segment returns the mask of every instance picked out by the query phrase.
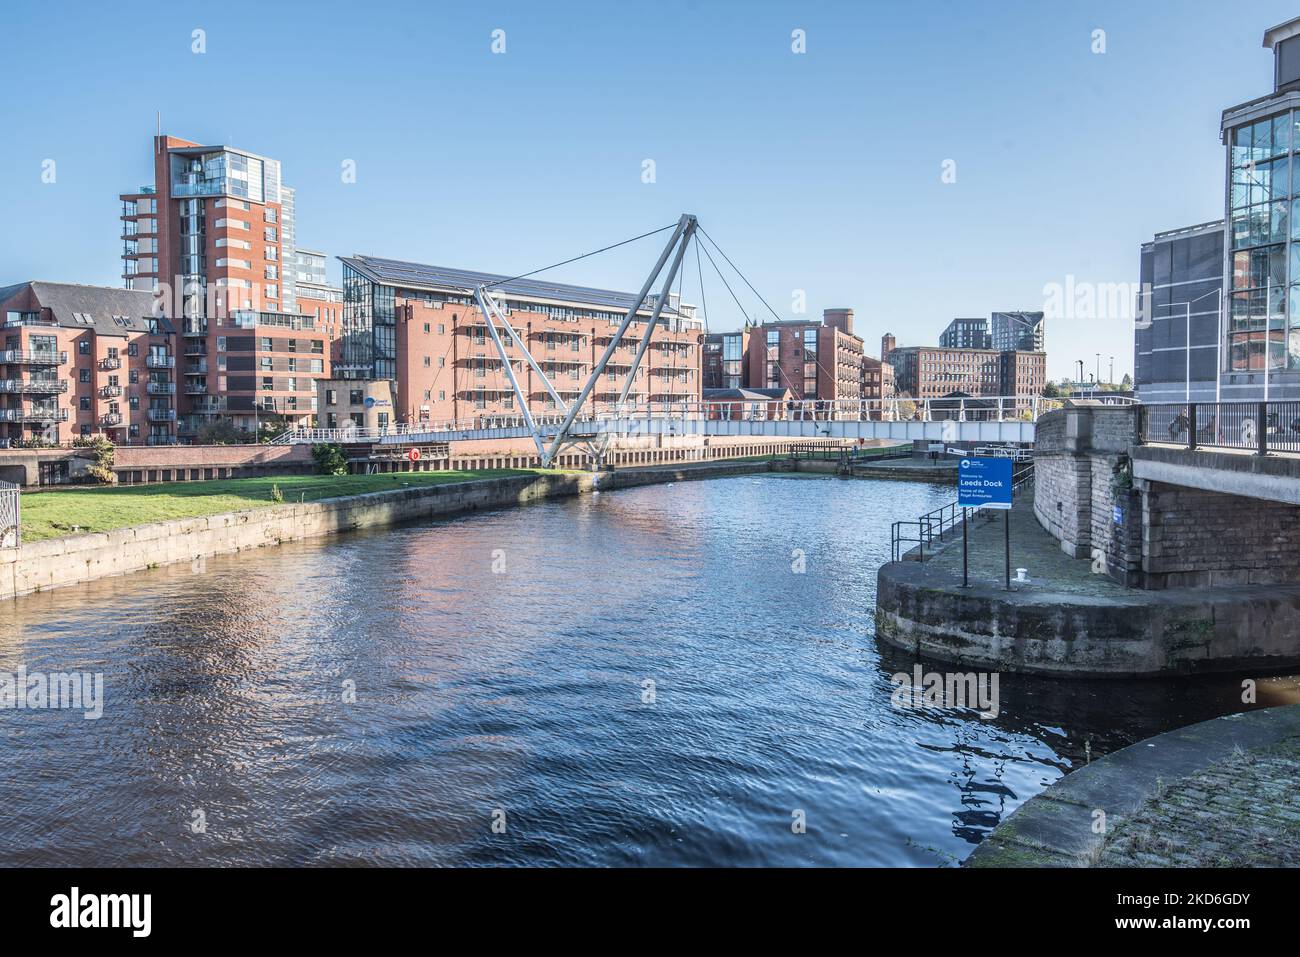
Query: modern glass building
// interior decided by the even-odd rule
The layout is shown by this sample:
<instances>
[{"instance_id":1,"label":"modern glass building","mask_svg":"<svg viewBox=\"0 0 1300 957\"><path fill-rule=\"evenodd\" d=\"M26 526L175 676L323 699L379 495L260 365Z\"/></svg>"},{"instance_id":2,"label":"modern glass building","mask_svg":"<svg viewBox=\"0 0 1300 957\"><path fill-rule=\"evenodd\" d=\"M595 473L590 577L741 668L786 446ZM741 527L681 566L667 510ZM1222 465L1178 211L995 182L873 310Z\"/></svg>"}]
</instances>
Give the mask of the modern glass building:
<instances>
[{"instance_id":1,"label":"modern glass building","mask_svg":"<svg viewBox=\"0 0 1300 957\"><path fill-rule=\"evenodd\" d=\"M1263 45L1274 51L1274 92L1223 111L1221 133L1226 155L1226 209L1228 247L1224 259L1224 287L1228 295L1220 373L1223 400L1262 397L1265 375L1269 376L1270 398L1300 397L1300 176L1296 168L1300 141L1300 17L1266 31Z\"/></svg>"}]
</instances>

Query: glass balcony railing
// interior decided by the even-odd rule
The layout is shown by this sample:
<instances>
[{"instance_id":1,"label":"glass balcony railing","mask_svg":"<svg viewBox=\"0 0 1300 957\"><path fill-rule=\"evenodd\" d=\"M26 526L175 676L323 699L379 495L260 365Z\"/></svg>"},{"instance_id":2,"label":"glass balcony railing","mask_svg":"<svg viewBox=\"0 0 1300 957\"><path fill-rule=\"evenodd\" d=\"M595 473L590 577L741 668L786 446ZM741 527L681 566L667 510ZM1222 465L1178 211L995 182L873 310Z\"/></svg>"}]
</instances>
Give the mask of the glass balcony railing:
<instances>
[{"instance_id":1,"label":"glass balcony railing","mask_svg":"<svg viewBox=\"0 0 1300 957\"><path fill-rule=\"evenodd\" d=\"M64 409L1 409L0 414L0 421L9 422L33 422L37 423L64 422L68 420L68 410Z\"/></svg>"},{"instance_id":2,"label":"glass balcony railing","mask_svg":"<svg viewBox=\"0 0 1300 957\"><path fill-rule=\"evenodd\" d=\"M166 409L150 408L147 412L148 419L152 422L159 422L174 421L176 418L176 410L172 409Z\"/></svg>"},{"instance_id":3,"label":"glass balcony railing","mask_svg":"<svg viewBox=\"0 0 1300 957\"><path fill-rule=\"evenodd\" d=\"M164 394L168 395L175 394L176 390L176 383L168 382L147 382L146 390L148 394Z\"/></svg>"},{"instance_id":4,"label":"glass balcony railing","mask_svg":"<svg viewBox=\"0 0 1300 957\"><path fill-rule=\"evenodd\" d=\"M65 351L50 351L42 350L36 351L6 350L0 352L0 364L52 365L62 365L67 363L69 354Z\"/></svg>"},{"instance_id":5,"label":"glass balcony railing","mask_svg":"<svg viewBox=\"0 0 1300 957\"><path fill-rule=\"evenodd\" d=\"M167 355L149 354L146 358L146 366L151 369L170 369L175 367L175 357Z\"/></svg>"},{"instance_id":6,"label":"glass balcony railing","mask_svg":"<svg viewBox=\"0 0 1300 957\"><path fill-rule=\"evenodd\" d=\"M0 379L0 393L37 394L56 394L68 392L69 385L67 380L30 378Z\"/></svg>"}]
</instances>

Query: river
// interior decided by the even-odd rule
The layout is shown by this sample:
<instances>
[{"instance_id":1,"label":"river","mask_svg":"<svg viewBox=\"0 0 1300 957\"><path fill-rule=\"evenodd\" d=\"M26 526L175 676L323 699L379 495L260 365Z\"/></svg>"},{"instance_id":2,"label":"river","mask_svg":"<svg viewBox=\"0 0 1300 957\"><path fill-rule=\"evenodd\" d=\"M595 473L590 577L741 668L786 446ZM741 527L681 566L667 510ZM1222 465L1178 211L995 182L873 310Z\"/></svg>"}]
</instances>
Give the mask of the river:
<instances>
[{"instance_id":1,"label":"river","mask_svg":"<svg viewBox=\"0 0 1300 957\"><path fill-rule=\"evenodd\" d=\"M74 711L0 710L0 741L8 768L0 785L0 863L55 865L953 865L998 822L1074 765L1158 732L1240 709L1240 678L1075 682L1001 675L999 713L895 707L891 674L913 670L911 658L877 645L872 628L876 569L889 555L889 523L949 501L952 488L899 482L757 475L632 489L264 549L23 597L0 609L0 671L103 673L103 717L91 721Z\"/></svg>"}]
</instances>

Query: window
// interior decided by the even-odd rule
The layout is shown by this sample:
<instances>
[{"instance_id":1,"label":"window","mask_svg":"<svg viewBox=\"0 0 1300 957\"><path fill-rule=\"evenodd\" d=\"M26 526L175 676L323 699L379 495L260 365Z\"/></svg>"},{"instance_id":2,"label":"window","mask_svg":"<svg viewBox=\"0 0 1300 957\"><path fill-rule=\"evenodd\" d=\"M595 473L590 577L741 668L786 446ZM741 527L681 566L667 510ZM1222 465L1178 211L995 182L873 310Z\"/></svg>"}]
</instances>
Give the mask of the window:
<instances>
[{"instance_id":1,"label":"window","mask_svg":"<svg viewBox=\"0 0 1300 957\"><path fill-rule=\"evenodd\" d=\"M423 356L423 366L427 368L431 366L431 360L429 356Z\"/></svg>"},{"instance_id":2,"label":"window","mask_svg":"<svg viewBox=\"0 0 1300 957\"><path fill-rule=\"evenodd\" d=\"M89 339L82 338L78 342L78 353L81 355L89 355L91 350L90 348L91 344Z\"/></svg>"},{"instance_id":3,"label":"window","mask_svg":"<svg viewBox=\"0 0 1300 957\"><path fill-rule=\"evenodd\" d=\"M326 405L333 406L337 404L337 397L336 390L332 389L325 389L325 397Z\"/></svg>"},{"instance_id":4,"label":"window","mask_svg":"<svg viewBox=\"0 0 1300 957\"><path fill-rule=\"evenodd\" d=\"M349 395L349 405L360 405L364 404L364 394L362 389L351 389Z\"/></svg>"}]
</instances>

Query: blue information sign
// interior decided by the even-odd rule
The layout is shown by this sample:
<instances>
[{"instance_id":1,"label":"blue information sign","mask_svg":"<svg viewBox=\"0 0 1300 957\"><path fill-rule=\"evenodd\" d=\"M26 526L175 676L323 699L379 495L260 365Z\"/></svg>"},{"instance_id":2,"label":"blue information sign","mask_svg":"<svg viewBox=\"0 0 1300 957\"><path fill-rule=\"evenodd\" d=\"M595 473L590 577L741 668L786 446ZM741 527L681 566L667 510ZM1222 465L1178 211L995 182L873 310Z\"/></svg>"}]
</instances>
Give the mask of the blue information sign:
<instances>
[{"instance_id":1,"label":"blue information sign","mask_svg":"<svg viewBox=\"0 0 1300 957\"><path fill-rule=\"evenodd\" d=\"M958 506L965 507L1000 509L1010 509L1012 505L1013 463L1009 458L980 457L960 459L958 475Z\"/></svg>"}]
</instances>

